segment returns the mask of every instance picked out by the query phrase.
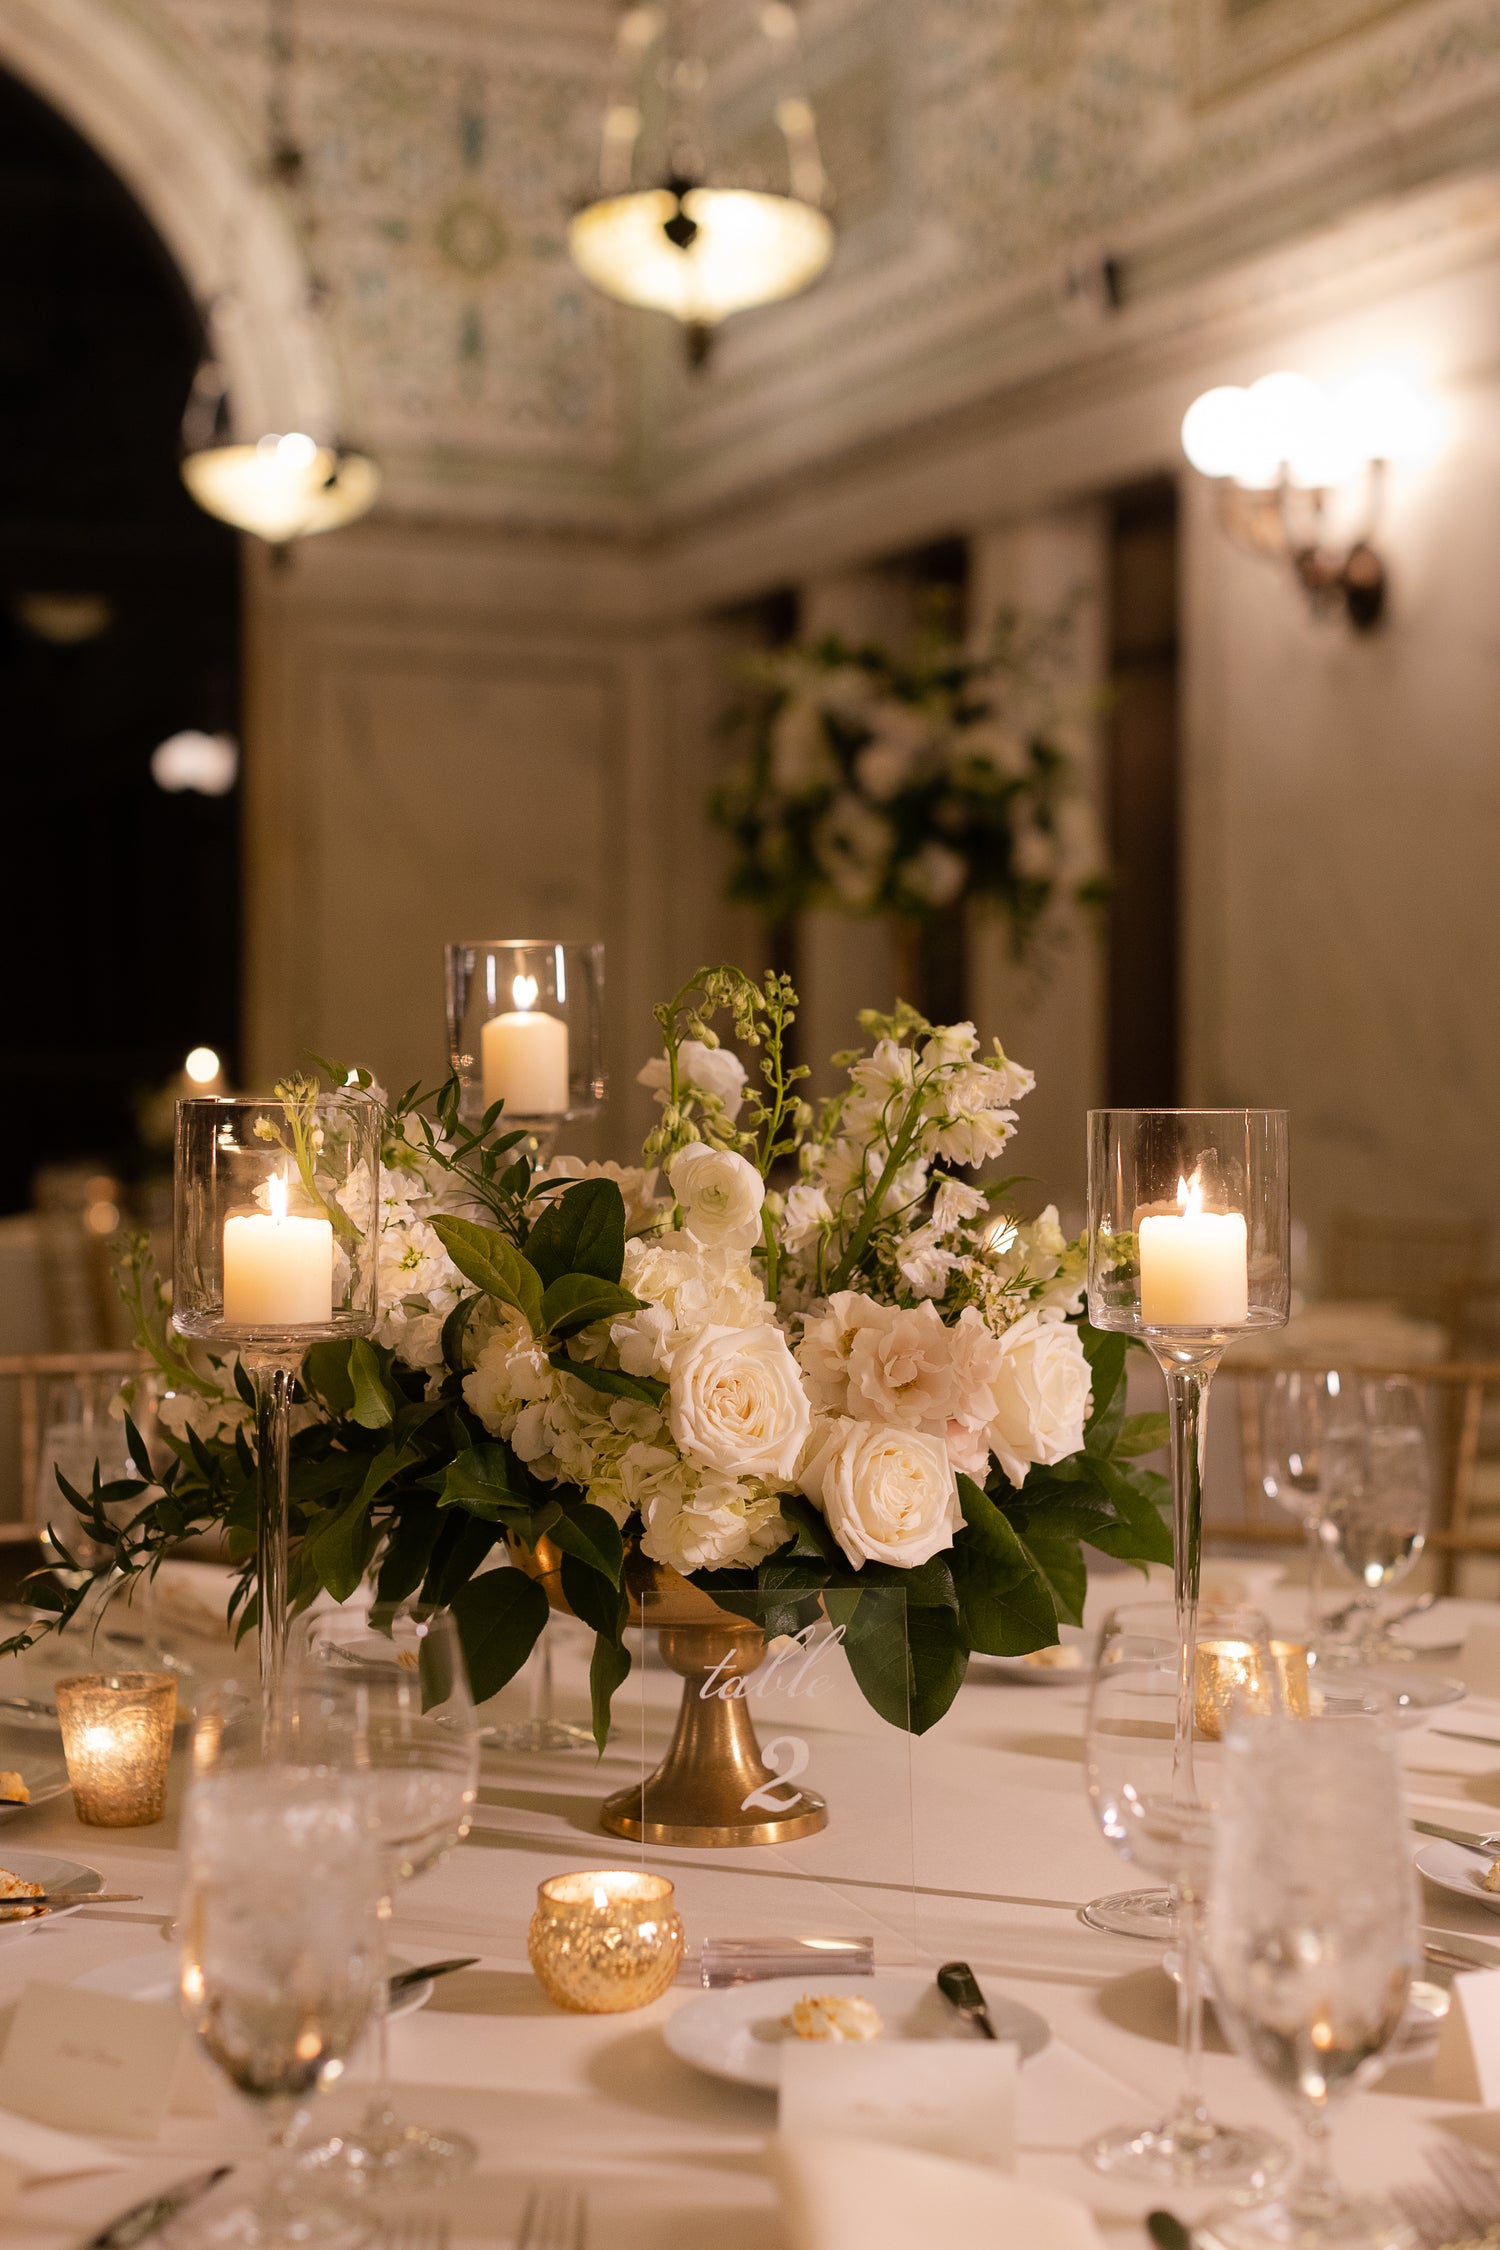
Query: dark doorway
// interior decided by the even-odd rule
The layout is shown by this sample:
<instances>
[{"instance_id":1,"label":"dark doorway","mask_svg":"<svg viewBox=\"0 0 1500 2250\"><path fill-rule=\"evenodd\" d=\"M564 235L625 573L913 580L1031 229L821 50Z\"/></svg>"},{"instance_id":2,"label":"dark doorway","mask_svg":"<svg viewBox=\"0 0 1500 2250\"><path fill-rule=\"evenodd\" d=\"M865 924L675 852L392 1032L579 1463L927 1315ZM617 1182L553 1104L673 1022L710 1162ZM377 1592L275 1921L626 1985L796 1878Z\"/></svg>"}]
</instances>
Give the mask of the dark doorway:
<instances>
[{"instance_id":1,"label":"dark doorway","mask_svg":"<svg viewBox=\"0 0 1500 2250\"><path fill-rule=\"evenodd\" d=\"M0 73L0 724L9 844L0 902L0 952L9 972L0 1050L0 1210L23 1205L39 1162L86 1157L128 1170L136 1151L136 1103L180 1069L189 1047L211 1045L234 1067L239 987L239 794L166 793L151 777L152 750L181 729L239 737L239 574L236 536L195 508L177 477L177 430L200 346L196 311L162 244L119 180L58 116L17 81Z\"/></svg>"},{"instance_id":2,"label":"dark doorway","mask_svg":"<svg viewBox=\"0 0 1500 2250\"><path fill-rule=\"evenodd\" d=\"M1179 818L1178 541L1176 488L1164 478L1117 495L1111 509L1109 631L1112 696L1107 731L1107 820L1114 886L1109 909L1107 1099L1117 1106L1172 1105L1179 1097Z\"/></svg>"}]
</instances>

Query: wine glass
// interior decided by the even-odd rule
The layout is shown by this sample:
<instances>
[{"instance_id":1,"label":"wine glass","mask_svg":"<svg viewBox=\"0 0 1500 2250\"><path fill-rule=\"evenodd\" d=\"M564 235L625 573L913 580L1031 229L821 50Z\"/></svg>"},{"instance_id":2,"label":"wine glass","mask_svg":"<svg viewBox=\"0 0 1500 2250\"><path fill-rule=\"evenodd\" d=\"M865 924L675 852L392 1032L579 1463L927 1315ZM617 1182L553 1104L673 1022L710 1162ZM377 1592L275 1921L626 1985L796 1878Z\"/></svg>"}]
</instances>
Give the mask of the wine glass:
<instances>
[{"instance_id":1,"label":"wine glass","mask_svg":"<svg viewBox=\"0 0 1500 2250\"><path fill-rule=\"evenodd\" d=\"M1118 1608L1105 1620L1091 1692L1086 1732L1086 1785L1104 1837L1133 1862L1171 1886L1180 1954L1178 2033L1183 2082L1171 2118L1148 2125L1116 2129L1083 2151L1097 2170L1189 2186L1266 2181L1284 2164L1281 2145L1254 2130L1220 2125L1208 2113L1201 2087L1202 1988L1200 1958L1205 1888L1224 1734L1242 1704L1269 1705L1278 1698L1268 1625L1257 1612L1240 1609L1200 1614L1186 1645L1180 1639L1176 1604L1158 1599ZM1184 1746L1178 1728L1180 1680L1186 1664L1192 1724Z\"/></svg>"},{"instance_id":2,"label":"wine glass","mask_svg":"<svg viewBox=\"0 0 1500 2250\"><path fill-rule=\"evenodd\" d=\"M183 2010L206 2054L258 2111L269 2136L270 2162L258 2193L175 2224L172 2239L245 2250L292 2244L316 2250L357 2250L374 2232L357 2212L313 2184L293 2149L313 2095L339 2077L369 2018L382 1977L381 1859L359 1794L328 1772L208 1759L190 1788L185 1829L188 1887L181 1918L180 1991Z\"/></svg>"},{"instance_id":3,"label":"wine glass","mask_svg":"<svg viewBox=\"0 0 1500 2250\"><path fill-rule=\"evenodd\" d=\"M1359 1662L1399 1659L1410 1653L1378 1632L1378 1596L1410 1572L1423 1550L1433 1511L1433 1460L1420 1393L1407 1378L1372 1379L1361 1387L1359 1419L1343 1421L1324 1448L1325 1537L1333 1553L1360 1589L1350 1635L1352 1655Z\"/></svg>"},{"instance_id":4,"label":"wine glass","mask_svg":"<svg viewBox=\"0 0 1500 2250\"><path fill-rule=\"evenodd\" d=\"M389 1919L391 1891L443 1860L468 1831L478 1783L478 1727L456 1626L446 1611L374 1609L315 1613L303 1621L291 1650L284 1716L285 1744L301 1761L336 1767L361 1795L385 1868L383 1918ZM390 2073L385 1979L376 2006L378 2087L357 2132L343 2137L335 2153L357 2175L396 2186L424 2187L468 2169L476 2157L473 2143L456 2132L438 2134L401 2118L393 2101Z\"/></svg>"},{"instance_id":5,"label":"wine glass","mask_svg":"<svg viewBox=\"0 0 1500 2250\"><path fill-rule=\"evenodd\" d=\"M1219 2019L1236 2048L1270 2080L1296 2112L1305 2134L1303 2166L1281 2197L1254 2210L1225 2209L1202 2230L1222 2250L1397 2250L1415 2239L1389 2206L1345 2194L1330 2169L1328 2112L1332 2102L1376 2073L1401 2024L1419 1947L1415 1892L1393 1733L1369 1697L1344 1700L1336 1686L1311 1718L1259 1717L1236 1727L1226 1748L1205 1937Z\"/></svg>"},{"instance_id":6,"label":"wine glass","mask_svg":"<svg viewBox=\"0 0 1500 2250\"><path fill-rule=\"evenodd\" d=\"M1279 1369L1263 1397L1261 1484L1267 1499L1302 1523L1307 1543L1309 1641L1316 1644L1320 1631L1322 1564L1326 1546L1323 1456L1325 1439L1360 1419L1359 1393L1337 1370Z\"/></svg>"}]
</instances>

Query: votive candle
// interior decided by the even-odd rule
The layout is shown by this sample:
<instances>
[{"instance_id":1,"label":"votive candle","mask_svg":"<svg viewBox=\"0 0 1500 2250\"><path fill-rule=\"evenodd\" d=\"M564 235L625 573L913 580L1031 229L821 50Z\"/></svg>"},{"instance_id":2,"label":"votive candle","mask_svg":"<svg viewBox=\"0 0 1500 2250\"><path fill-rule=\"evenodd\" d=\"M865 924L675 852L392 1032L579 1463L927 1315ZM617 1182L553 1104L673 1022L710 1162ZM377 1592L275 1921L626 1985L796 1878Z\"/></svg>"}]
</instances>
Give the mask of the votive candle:
<instances>
[{"instance_id":1,"label":"votive candle","mask_svg":"<svg viewBox=\"0 0 1500 2250\"><path fill-rule=\"evenodd\" d=\"M85 1824L112 1827L151 1825L164 1817L168 1769L176 1716L177 1680L170 1672L129 1671L64 1677L56 1682L55 1693L66 1762L78 1818Z\"/></svg>"},{"instance_id":2,"label":"votive candle","mask_svg":"<svg viewBox=\"0 0 1500 2250\"><path fill-rule=\"evenodd\" d=\"M228 1327L263 1328L327 1325L332 1319L334 1251L332 1223L324 1216L287 1215L287 1179L277 1174L269 1182L270 1212L227 1217L223 1232L223 1320Z\"/></svg>"},{"instance_id":3,"label":"votive candle","mask_svg":"<svg viewBox=\"0 0 1500 2250\"><path fill-rule=\"evenodd\" d=\"M1140 1280L1140 1316L1143 1327L1162 1329L1226 1329L1245 1325L1248 1313L1248 1231L1244 1215L1239 1211L1217 1212L1205 1210L1198 1172L1190 1181L1179 1180L1177 1211L1142 1214L1137 1227Z\"/></svg>"},{"instance_id":4,"label":"votive candle","mask_svg":"<svg viewBox=\"0 0 1500 2250\"><path fill-rule=\"evenodd\" d=\"M668 1991L682 1960L685 1934L674 1904L674 1884L666 1877L640 1872L604 1871L560 1875L542 1882L528 1933L528 1951L533 1969L547 1996L563 2009L584 2013L624 2013L649 2005Z\"/></svg>"},{"instance_id":5,"label":"votive candle","mask_svg":"<svg viewBox=\"0 0 1500 2250\"><path fill-rule=\"evenodd\" d=\"M535 978L516 976L512 985L513 1009L484 1021L481 1037L483 1096L486 1107L503 1100L507 1114L520 1118L565 1115L569 1107L570 1063L568 1026L562 1019L535 1007L538 990Z\"/></svg>"}]
</instances>

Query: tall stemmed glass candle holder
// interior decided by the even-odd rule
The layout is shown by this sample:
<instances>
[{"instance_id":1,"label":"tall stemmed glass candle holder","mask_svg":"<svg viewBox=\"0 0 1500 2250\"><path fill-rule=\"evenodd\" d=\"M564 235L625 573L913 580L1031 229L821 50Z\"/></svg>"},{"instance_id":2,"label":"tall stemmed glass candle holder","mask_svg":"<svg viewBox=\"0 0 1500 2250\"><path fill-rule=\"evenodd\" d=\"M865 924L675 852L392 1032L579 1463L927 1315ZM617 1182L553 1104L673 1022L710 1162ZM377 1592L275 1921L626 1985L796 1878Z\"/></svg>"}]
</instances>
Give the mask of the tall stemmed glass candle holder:
<instances>
[{"instance_id":1,"label":"tall stemmed glass candle holder","mask_svg":"<svg viewBox=\"0 0 1500 2250\"><path fill-rule=\"evenodd\" d=\"M493 1103L503 1101L505 1123L531 1133L541 1162L550 1156L561 1126L590 1118L602 1108L606 1093L602 1016L604 949L601 944L571 944L550 940L457 942L445 947L449 1057L462 1085L462 1116L475 1123Z\"/></svg>"},{"instance_id":2,"label":"tall stemmed glass candle holder","mask_svg":"<svg viewBox=\"0 0 1500 2250\"><path fill-rule=\"evenodd\" d=\"M323 1094L310 1082L281 1086L276 1098L189 1098L176 1104L174 1323L184 1334L238 1355L254 1386L259 1483L258 1616L261 1681L268 1721L278 1706L287 1635L291 1402L297 1374L309 1345L370 1335L377 1317L380 1109L373 1097L352 1089Z\"/></svg>"},{"instance_id":3,"label":"tall stemmed glass candle holder","mask_svg":"<svg viewBox=\"0 0 1500 2250\"><path fill-rule=\"evenodd\" d=\"M1174 1790L1183 1801L1193 1798L1193 1683L1190 1659L1198 1611L1207 1404L1212 1379L1233 1336L1286 1324L1289 1306L1289 1178L1287 1118L1284 1110L1102 1109L1090 1113L1088 1244L1088 1316L1096 1328L1136 1335L1150 1348L1164 1372L1168 1392L1174 1532L1174 1591L1182 1654L1174 1758ZM1172 1909L1167 1893L1096 1902L1089 1915L1113 1928L1162 1937L1171 1935Z\"/></svg>"}]
</instances>

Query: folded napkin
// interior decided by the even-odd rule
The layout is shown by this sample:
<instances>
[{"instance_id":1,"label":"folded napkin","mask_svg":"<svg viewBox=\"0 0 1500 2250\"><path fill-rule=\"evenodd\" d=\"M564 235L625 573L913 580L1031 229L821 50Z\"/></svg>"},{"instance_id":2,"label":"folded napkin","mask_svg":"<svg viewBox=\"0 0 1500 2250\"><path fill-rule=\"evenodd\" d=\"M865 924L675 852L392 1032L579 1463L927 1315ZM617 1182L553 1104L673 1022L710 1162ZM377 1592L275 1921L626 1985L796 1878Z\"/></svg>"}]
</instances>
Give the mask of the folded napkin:
<instances>
[{"instance_id":1,"label":"folded napkin","mask_svg":"<svg viewBox=\"0 0 1500 2250\"><path fill-rule=\"evenodd\" d=\"M995 2171L918 2152L885 2148L864 2141L783 2137L767 2149L793 2250L909 2250L913 2243L940 2242L946 2250L1104 2250L1093 2218L1084 2206Z\"/></svg>"}]
</instances>

